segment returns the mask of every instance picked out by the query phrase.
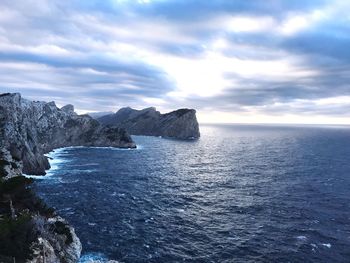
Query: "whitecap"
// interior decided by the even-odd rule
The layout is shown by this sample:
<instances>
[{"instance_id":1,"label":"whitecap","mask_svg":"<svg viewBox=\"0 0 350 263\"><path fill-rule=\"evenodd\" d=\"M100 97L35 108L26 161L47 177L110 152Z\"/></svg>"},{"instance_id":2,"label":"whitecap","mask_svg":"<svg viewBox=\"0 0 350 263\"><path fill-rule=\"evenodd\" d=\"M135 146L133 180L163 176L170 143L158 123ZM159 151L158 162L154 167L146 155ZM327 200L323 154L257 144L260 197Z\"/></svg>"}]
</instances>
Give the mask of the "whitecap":
<instances>
[{"instance_id":1,"label":"whitecap","mask_svg":"<svg viewBox=\"0 0 350 263\"><path fill-rule=\"evenodd\" d=\"M61 209L58 211L69 211L73 209L74 208L68 207L66 208Z\"/></svg>"},{"instance_id":2,"label":"whitecap","mask_svg":"<svg viewBox=\"0 0 350 263\"><path fill-rule=\"evenodd\" d=\"M90 146L74 146L70 147L66 147L69 148L73 148L71 149L78 148L94 149L107 149L112 150L123 151L128 150L132 150L135 148L126 148L110 147L111 146L106 147Z\"/></svg>"},{"instance_id":3,"label":"whitecap","mask_svg":"<svg viewBox=\"0 0 350 263\"><path fill-rule=\"evenodd\" d=\"M92 166L96 166L100 164L96 163L88 163L86 164L73 164L68 166L73 167L79 167Z\"/></svg>"},{"instance_id":4,"label":"whitecap","mask_svg":"<svg viewBox=\"0 0 350 263\"><path fill-rule=\"evenodd\" d=\"M23 172L23 176L34 179L51 179L53 178L49 178L54 175L56 170L58 170L59 166L59 164L68 162L70 161L62 158L59 158L58 155L62 153L65 149L66 148L59 148L52 151L45 155L48 159L50 165L50 169L46 170L46 175L36 175L24 174Z\"/></svg>"},{"instance_id":5,"label":"whitecap","mask_svg":"<svg viewBox=\"0 0 350 263\"><path fill-rule=\"evenodd\" d=\"M83 255L82 256L79 261L79 263L104 263L108 262L108 259L104 254L100 253L91 253Z\"/></svg>"},{"instance_id":6,"label":"whitecap","mask_svg":"<svg viewBox=\"0 0 350 263\"><path fill-rule=\"evenodd\" d=\"M322 246L324 246L328 248L331 248L332 245L329 243L322 243Z\"/></svg>"},{"instance_id":7,"label":"whitecap","mask_svg":"<svg viewBox=\"0 0 350 263\"><path fill-rule=\"evenodd\" d=\"M72 169L71 168L70 173L91 173L98 172L98 170L96 169Z\"/></svg>"},{"instance_id":8,"label":"whitecap","mask_svg":"<svg viewBox=\"0 0 350 263\"><path fill-rule=\"evenodd\" d=\"M22 174L24 177L34 179L41 179L39 180L48 179L53 179L49 177L53 176L51 175L53 174L39 175L34 175Z\"/></svg>"},{"instance_id":9,"label":"whitecap","mask_svg":"<svg viewBox=\"0 0 350 263\"><path fill-rule=\"evenodd\" d=\"M140 150L144 149L144 146L142 145L137 145L136 148L136 150Z\"/></svg>"},{"instance_id":10,"label":"whitecap","mask_svg":"<svg viewBox=\"0 0 350 263\"><path fill-rule=\"evenodd\" d=\"M305 236L297 236L296 238L299 240L305 240L308 238Z\"/></svg>"},{"instance_id":11,"label":"whitecap","mask_svg":"<svg viewBox=\"0 0 350 263\"><path fill-rule=\"evenodd\" d=\"M50 169L46 170L46 175L41 176L31 175L24 174L25 177L36 179L48 179L48 177L55 175L57 171L61 169L62 164L66 164L71 162L70 158L66 158L70 155L69 149L81 148L94 149L107 149L115 151L118 150L116 151L134 150L130 148L103 147L83 146L70 146L68 147L64 147L55 149L45 155L48 159L50 165ZM77 173L82 173L80 172L89 173L93 173L97 171L96 169L75 169L70 171L70 172ZM100 164L96 163L89 163L87 164L81 164L83 165L76 164L70 165L73 166L88 166L92 165L96 166Z\"/></svg>"}]
</instances>

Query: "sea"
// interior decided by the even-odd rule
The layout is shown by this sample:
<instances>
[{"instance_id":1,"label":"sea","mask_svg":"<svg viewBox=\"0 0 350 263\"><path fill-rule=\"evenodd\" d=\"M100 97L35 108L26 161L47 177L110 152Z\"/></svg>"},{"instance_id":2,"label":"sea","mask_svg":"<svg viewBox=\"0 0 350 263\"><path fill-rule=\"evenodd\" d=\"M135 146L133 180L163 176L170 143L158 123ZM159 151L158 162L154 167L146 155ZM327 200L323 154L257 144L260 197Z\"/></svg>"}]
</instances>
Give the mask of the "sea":
<instances>
[{"instance_id":1,"label":"sea","mask_svg":"<svg viewBox=\"0 0 350 263\"><path fill-rule=\"evenodd\" d=\"M52 167L44 177L37 177L34 187L38 194L73 226L83 245L81 262L116 260L120 262L308 262L350 262L350 126L220 125L201 125L201 139L194 141L183 141L158 137L133 136L138 149L75 147L58 149L50 153Z\"/></svg>"}]
</instances>

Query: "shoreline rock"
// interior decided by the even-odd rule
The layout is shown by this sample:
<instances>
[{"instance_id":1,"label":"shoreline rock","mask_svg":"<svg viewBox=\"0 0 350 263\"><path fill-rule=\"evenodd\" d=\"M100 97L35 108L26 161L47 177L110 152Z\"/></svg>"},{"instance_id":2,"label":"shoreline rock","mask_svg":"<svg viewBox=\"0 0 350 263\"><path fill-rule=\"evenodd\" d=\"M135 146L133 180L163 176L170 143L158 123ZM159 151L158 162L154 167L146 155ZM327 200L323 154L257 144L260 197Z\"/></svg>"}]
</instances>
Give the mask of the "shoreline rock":
<instances>
[{"instance_id":1,"label":"shoreline rock","mask_svg":"<svg viewBox=\"0 0 350 263\"><path fill-rule=\"evenodd\" d=\"M0 262L5 263L17 262L36 263L56 263L60 262L71 263L75 263L79 261L82 248L81 243L75 232L73 227L65 220L57 215L55 211L47 206L33 191L30 186L34 180L22 176L22 161L14 158L6 148L0 148Z\"/></svg>"},{"instance_id":2,"label":"shoreline rock","mask_svg":"<svg viewBox=\"0 0 350 263\"><path fill-rule=\"evenodd\" d=\"M20 175L16 175L11 177L4 177L0 178L0 262L5 263L19 262L34 263L60 263L78 263L82 249L82 245L73 228L68 222L61 217L57 215L55 211L47 206L33 191L31 187L33 180Z\"/></svg>"},{"instance_id":3,"label":"shoreline rock","mask_svg":"<svg viewBox=\"0 0 350 263\"><path fill-rule=\"evenodd\" d=\"M78 262L80 258L82 249L82 245L80 241L75 232L74 228L70 226L66 220L59 216L55 216L48 219L44 224L45 225L40 236L36 242L32 246L33 255L33 259L27 260L26 263L36 263L43 262L45 256L45 262L49 263L64 262ZM48 234L49 230L52 233Z\"/></svg>"}]
</instances>

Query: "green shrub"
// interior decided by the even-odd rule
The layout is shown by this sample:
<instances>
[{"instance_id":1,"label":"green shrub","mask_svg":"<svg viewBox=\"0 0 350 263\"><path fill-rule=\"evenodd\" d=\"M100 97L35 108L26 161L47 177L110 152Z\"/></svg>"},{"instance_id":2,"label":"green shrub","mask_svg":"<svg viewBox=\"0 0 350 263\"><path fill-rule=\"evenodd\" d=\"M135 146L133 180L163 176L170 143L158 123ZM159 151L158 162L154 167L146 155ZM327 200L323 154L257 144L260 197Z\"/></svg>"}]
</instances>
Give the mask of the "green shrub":
<instances>
[{"instance_id":1,"label":"green shrub","mask_svg":"<svg viewBox=\"0 0 350 263\"><path fill-rule=\"evenodd\" d=\"M29 257L31 252L30 247L32 243L37 239L37 234L33 230L32 217L28 214L19 215L16 219L11 219L10 217L6 217L0 220L0 255L14 257L17 259L25 259Z\"/></svg>"},{"instance_id":2,"label":"green shrub","mask_svg":"<svg viewBox=\"0 0 350 263\"><path fill-rule=\"evenodd\" d=\"M73 241L73 239L68 225L60 221L58 221L54 223L50 230L60 235L65 235L67 239L66 239L65 243L68 245L72 243Z\"/></svg>"},{"instance_id":3,"label":"green shrub","mask_svg":"<svg viewBox=\"0 0 350 263\"><path fill-rule=\"evenodd\" d=\"M18 176L11 178L0 183L0 195L9 194L14 195L18 193L19 192L25 191L28 186L33 183L33 179L27 178L23 176Z\"/></svg>"},{"instance_id":4,"label":"green shrub","mask_svg":"<svg viewBox=\"0 0 350 263\"><path fill-rule=\"evenodd\" d=\"M2 177L6 177L8 174L6 170L5 171L5 166L0 165L0 179Z\"/></svg>"},{"instance_id":5,"label":"green shrub","mask_svg":"<svg viewBox=\"0 0 350 263\"><path fill-rule=\"evenodd\" d=\"M6 177L8 174L6 170L5 169L6 166L11 164L9 163L11 162L9 162L5 160L0 159L0 177Z\"/></svg>"},{"instance_id":6,"label":"green shrub","mask_svg":"<svg viewBox=\"0 0 350 263\"><path fill-rule=\"evenodd\" d=\"M0 160L0 166L5 166L10 164L11 163L5 160Z\"/></svg>"},{"instance_id":7,"label":"green shrub","mask_svg":"<svg viewBox=\"0 0 350 263\"><path fill-rule=\"evenodd\" d=\"M11 167L14 169L20 168L19 167L15 162L11 162Z\"/></svg>"},{"instance_id":8,"label":"green shrub","mask_svg":"<svg viewBox=\"0 0 350 263\"><path fill-rule=\"evenodd\" d=\"M16 210L21 211L27 209L32 212L39 213L44 216L48 217L54 215L54 210L46 205L40 198L38 198L30 187L33 182L33 179L30 179L23 176L18 176L9 179L5 181L0 181L0 201L6 202L11 199Z\"/></svg>"},{"instance_id":9,"label":"green shrub","mask_svg":"<svg viewBox=\"0 0 350 263\"><path fill-rule=\"evenodd\" d=\"M21 161L21 159L19 157L12 155L12 159L16 161Z\"/></svg>"},{"instance_id":10,"label":"green shrub","mask_svg":"<svg viewBox=\"0 0 350 263\"><path fill-rule=\"evenodd\" d=\"M34 180L22 176L18 176L5 180L0 179L0 211L1 215L0 220L0 262L8 262L4 259L15 257L17 262L24 262L24 259L30 258L31 249L30 248L31 244L37 239L38 233L33 220L32 215L39 214L46 217L50 217L54 214L54 210L50 208L39 198L34 193L30 186ZM72 242L72 238L69 229L70 228L66 229L58 223L57 228L59 232L67 236L67 243ZM17 217L13 219L11 218L10 203L11 201ZM67 234L67 229L70 233Z\"/></svg>"}]
</instances>

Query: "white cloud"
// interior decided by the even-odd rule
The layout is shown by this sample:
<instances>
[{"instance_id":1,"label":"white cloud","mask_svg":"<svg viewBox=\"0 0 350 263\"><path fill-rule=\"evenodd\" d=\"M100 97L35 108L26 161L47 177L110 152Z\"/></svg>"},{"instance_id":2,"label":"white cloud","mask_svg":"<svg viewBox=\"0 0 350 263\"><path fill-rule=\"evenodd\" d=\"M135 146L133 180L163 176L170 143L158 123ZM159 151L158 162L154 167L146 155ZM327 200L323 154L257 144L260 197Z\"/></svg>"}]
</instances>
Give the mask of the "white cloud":
<instances>
[{"instance_id":1,"label":"white cloud","mask_svg":"<svg viewBox=\"0 0 350 263\"><path fill-rule=\"evenodd\" d=\"M307 29L314 26L318 23L327 18L329 10L328 9L322 10L317 10L317 9L309 13L301 14L290 14L282 23L279 27L279 31L283 34L289 36L293 35L299 32Z\"/></svg>"},{"instance_id":2,"label":"white cloud","mask_svg":"<svg viewBox=\"0 0 350 263\"><path fill-rule=\"evenodd\" d=\"M247 106L242 103L237 106L237 101L227 99L224 106L214 100L225 94L244 98L246 89L252 88L263 89L263 83L276 84L281 89L321 90L324 94L315 94L314 97L335 96L327 94L327 88L319 88L317 80L324 77L324 68L313 65L307 54L297 55L290 50L282 48L278 43L292 38L301 32L313 29L326 21L335 20L346 13L347 4L336 1L323 8L317 6L311 11L301 10L279 14L259 15L255 12L232 12L229 16L225 9L194 21L183 19L173 20L163 14L147 13L156 1L144 0L133 1L127 0L114 0L116 15L100 10L82 10L71 8L66 2L30 1L15 1L8 8L3 3L0 19L0 51L4 58L0 64L0 80L3 90L22 91L42 97L40 90L45 94L45 98L54 97L61 102L68 99L79 107L88 111L95 110L109 110L114 106L123 106L133 104L139 107L153 105L168 109L185 105L198 108L201 121L268 122L269 116L274 122L295 121L297 117L284 114L281 108L286 107L291 110L309 110L303 107L303 102L315 109L322 107L345 106L349 96L332 97L300 102L293 98L294 92L287 93L289 102L284 102L283 92L273 92L271 100L263 103L278 102L272 105ZM205 105L193 102L192 98L202 99L208 104L213 103L221 110L208 112ZM58 96L60 92L75 92L77 100L73 102L73 97ZM337 71L326 63L331 78L337 80ZM279 116L267 115L266 110L274 108ZM145 75L132 72L144 70L151 72ZM109 62L116 69L108 70ZM338 86L332 86L333 89L346 90ZM223 109L231 109L231 113L226 113ZM37 8L37 12L30 12ZM13 58L8 55L14 53ZM240 111L233 108L240 107ZM65 62L75 61L71 64Z\"/></svg>"},{"instance_id":3,"label":"white cloud","mask_svg":"<svg viewBox=\"0 0 350 263\"><path fill-rule=\"evenodd\" d=\"M291 35L308 27L309 23L306 17L300 16L294 16L285 21L281 27L281 31L282 33L287 35Z\"/></svg>"},{"instance_id":4,"label":"white cloud","mask_svg":"<svg viewBox=\"0 0 350 263\"><path fill-rule=\"evenodd\" d=\"M275 22L273 18L269 17L257 17L235 16L227 20L227 27L228 31L239 32L258 32L270 30L275 24Z\"/></svg>"}]
</instances>

